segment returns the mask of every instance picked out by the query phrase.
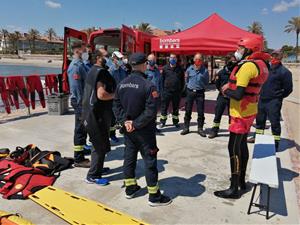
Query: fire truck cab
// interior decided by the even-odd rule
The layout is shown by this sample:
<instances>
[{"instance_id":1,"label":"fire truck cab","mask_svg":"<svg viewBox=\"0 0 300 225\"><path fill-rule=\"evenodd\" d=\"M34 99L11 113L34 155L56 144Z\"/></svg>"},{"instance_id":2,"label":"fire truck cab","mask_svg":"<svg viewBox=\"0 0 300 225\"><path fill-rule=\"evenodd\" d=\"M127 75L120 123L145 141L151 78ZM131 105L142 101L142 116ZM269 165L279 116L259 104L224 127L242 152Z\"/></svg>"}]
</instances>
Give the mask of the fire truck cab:
<instances>
[{"instance_id":1,"label":"fire truck cab","mask_svg":"<svg viewBox=\"0 0 300 225\"><path fill-rule=\"evenodd\" d=\"M74 42L79 41L90 44L93 50L103 47L107 50L110 55L114 51L119 51L128 56L135 52L143 52L146 54L150 54L151 50L151 38L156 36L146 33L142 32L138 30L122 25L122 27L118 28L100 29L91 33L89 39L85 32L80 31L67 27L64 28L64 41L63 64L62 72L63 76L63 80L67 80L67 71L69 63L71 60L72 54L71 47ZM68 92L68 87L64 85L63 88L64 92Z\"/></svg>"}]
</instances>

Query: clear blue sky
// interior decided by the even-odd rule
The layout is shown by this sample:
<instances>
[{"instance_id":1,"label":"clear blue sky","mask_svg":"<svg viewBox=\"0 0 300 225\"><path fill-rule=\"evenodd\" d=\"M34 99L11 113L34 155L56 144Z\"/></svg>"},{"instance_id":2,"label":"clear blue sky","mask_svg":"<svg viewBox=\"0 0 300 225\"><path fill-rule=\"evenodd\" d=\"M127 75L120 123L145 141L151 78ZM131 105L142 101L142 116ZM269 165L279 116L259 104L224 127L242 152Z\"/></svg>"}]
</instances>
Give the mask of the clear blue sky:
<instances>
[{"instance_id":1,"label":"clear blue sky","mask_svg":"<svg viewBox=\"0 0 300 225\"><path fill-rule=\"evenodd\" d=\"M185 29L199 22L215 12L230 22L244 29L254 21L258 21L262 23L266 38L271 48L278 48L285 44L295 45L296 36L294 32L289 34L283 32L285 26L291 17L300 15L300 0L250 0L248 1L236 0L153 0L1 0L0 27L11 31L16 29L22 32L26 32L30 28L35 28L39 30L43 33L47 28L52 27L56 30L57 34L62 35L64 26L68 26L76 29L80 29L93 26L105 28L112 27L120 27L121 24L133 25L142 22L147 22L158 28L171 30L177 28Z\"/></svg>"}]
</instances>

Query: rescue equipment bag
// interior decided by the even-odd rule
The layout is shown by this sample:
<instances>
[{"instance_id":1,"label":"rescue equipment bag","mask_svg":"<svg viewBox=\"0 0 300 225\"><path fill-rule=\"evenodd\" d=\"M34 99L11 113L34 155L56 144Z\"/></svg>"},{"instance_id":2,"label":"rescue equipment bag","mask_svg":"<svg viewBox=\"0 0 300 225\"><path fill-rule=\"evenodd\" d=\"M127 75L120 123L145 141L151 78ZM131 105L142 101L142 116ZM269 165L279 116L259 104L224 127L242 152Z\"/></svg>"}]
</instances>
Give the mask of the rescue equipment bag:
<instances>
[{"instance_id":1,"label":"rescue equipment bag","mask_svg":"<svg viewBox=\"0 0 300 225\"><path fill-rule=\"evenodd\" d=\"M12 161L6 159L1 161L0 162L0 194L2 194L4 199L25 199L31 194L45 187L52 185L55 181L58 176L46 176L43 170L35 168L22 166Z\"/></svg>"},{"instance_id":2,"label":"rescue equipment bag","mask_svg":"<svg viewBox=\"0 0 300 225\"><path fill-rule=\"evenodd\" d=\"M60 152L54 151L42 151L36 146L32 144L30 144L23 148L21 147L17 147L15 151L10 154L10 158L15 162L26 166L36 168L42 170L47 175L52 175L58 172L62 171L71 167L74 162L72 159L65 158L61 157L61 156Z\"/></svg>"},{"instance_id":3,"label":"rescue equipment bag","mask_svg":"<svg viewBox=\"0 0 300 225\"><path fill-rule=\"evenodd\" d=\"M34 225L31 222L21 217L21 215L16 213L10 213L3 211L0 210L0 225Z\"/></svg>"},{"instance_id":4,"label":"rescue equipment bag","mask_svg":"<svg viewBox=\"0 0 300 225\"><path fill-rule=\"evenodd\" d=\"M10 151L8 148L0 148L0 160L7 157L9 155Z\"/></svg>"}]
</instances>

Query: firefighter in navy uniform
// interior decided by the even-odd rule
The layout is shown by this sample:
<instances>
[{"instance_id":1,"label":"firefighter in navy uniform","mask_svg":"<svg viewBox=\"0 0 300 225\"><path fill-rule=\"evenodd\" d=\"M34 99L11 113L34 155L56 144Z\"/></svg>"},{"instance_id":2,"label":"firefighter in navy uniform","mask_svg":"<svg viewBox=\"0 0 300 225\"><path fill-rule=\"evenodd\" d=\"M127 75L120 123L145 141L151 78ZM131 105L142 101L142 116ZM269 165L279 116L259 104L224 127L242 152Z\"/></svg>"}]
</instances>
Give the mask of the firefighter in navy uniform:
<instances>
[{"instance_id":1,"label":"firefighter in navy uniform","mask_svg":"<svg viewBox=\"0 0 300 225\"><path fill-rule=\"evenodd\" d=\"M162 195L159 189L158 182L157 155L158 149L156 141L156 124L157 104L158 94L154 85L146 79L144 72L146 69L146 56L142 53L133 53L131 56L129 61L133 68L132 73L119 84L115 96L113 109L117 120L120 124L124 126L125 133L124 134L125 141L124 162L123 168L126 188L125 192L128 199L135 197L137 192L141 189L137 184L135 173L138 152L141 153L145 166L145 173L149 196L149 205L154 206L169 205L172 201L169 197Z\"/></svg>"},{"instance_id":2,"label":"firefighter in navy uniform","mask_svg":"<svg viewBox=\"0 0 300 225\"><path fill-rule=\"evenodd\" d=\"M208 134L208 138L213 138L217 137L219 129L222 116L226 108L227 108L229 112L229 98L223 95L221 90L222 86L223 86L228 83L229 77L236 63L235 58L233 54L228 54L225 58L225 65L222 70L219 71L215 82L216 87L219 92L216 103L215 110L215 115L213 123L213 126L209 135Z\"/></svg>"},{"instance_id":3,"label":"firefighter in navy uniform","mask_svg":"<svg viewBox=\"0 0 300 225\"><path fill-rule=\"evenodd\" d=\"M222 198L227 198L238 199L247 188L245 180L247 165L249 154L247 143L247 136L257 113L257 105L261 88L268 76L269 63L270 55L260 51L262 51L263 42L261 40L253 38L243 38L238 43L238 48L235 53L235 57L238 63L234 68L229 78L229 82L222 87L222 91L226 96L230 97L230 122L229 129L230 133L228 147L230 159L231 177L231 183L229 188L224 190L214 192L215 196Z\"/></svg>"},{"instance_id":4,"label":"firefighter in navy uniform","mask_svg":"<svg viewBox=\"0 0 300 225\"><path fill-rule=\"evenodd\" d=\"M264 134L265 127L267 118L270 120L272 133L274 137L276 150L277 151L279 146L281 131L280 118L281 120L281 111L282 103L283 99L287 97L292 93L293 89L292 74L287 68L282 65L281 61L283 56L281 50L277 50L272 52L272 56L270 73L268 78L264 85L263 85L258 104L258 113L256 117L256 134ZM255 141L255 137L248 139L250 143Z\"/></svg>"},{"instance_id":5,"label":"firefighter in navy uniform","mask_svg":"<svg viewBox=\"0 0 300 225\"><path fill-rule=\"evenodd\" d=\"M166 125L167 117L168 110L170 102L172 102L172 109L173 107L172 118L173 124L179 129L179 108L181 96L182 92L184 88L184 71L182 67L177 63L177 58L176 54L170 53L169 63L163 67L162 74L162 82L161 105L161 109L160 128L162 128Z\"/></svg>"},{"instance_id":6,"label":"firefighter in navy uniform","mask_svg":"<svg viewBox=\"0 0 300 225\"><path fill-rule=\"evenodd\" d=\"M147 79L153 83L154 84L159 95L158 105L158 109L160 108L161 90L161 75L159 70L156 64L156 58L154 54L150 54L149 56L148 54L147 68L145 72L146 76L147 74ZM160 130L156 128L156 132L159 133L160 131Z\"/></svg>"},{"instance_id":7,"label":"firefighter in navy uniform","mask_svg":"<svg viewBox=\"0 0 300 225\"><path fill-rule=\"evenodd\" d=\"M116 84L114 79L106 69L106 61L102 53L97 49L92 55L92 59L95 64L91 69L87 77L84 91L83 102L83 122L94 148L92 149L91 158L91 165L85 181L90 184L94 183L100 185L106 185L110 182L102 177L102 173L108 170L108 168L103 169L104 161L106 153L110 151L109 133L112 115L112 109L114 94L116 88Z\"/></svg>"},{"instance_id":8,"label":"firefighter in navy uniform","mask_svg":"<svg viewBox=\"0 0 300 225\"><path fill-rule=\"evenodd\" d=\"M72 45L73 59L69 66L67 71L70 88L71 97L70 98L72 107L74 108L75 118L74 141L74 159L75 161L74 166L87 168L90 167L90 161L84 157L84 147L86 144L87 133L86 132L82 122L82 99L84 88L85 81L87 74L81 57L82 55L82 46L81 42L77 42Z\"/></svg>"}]
</instances>

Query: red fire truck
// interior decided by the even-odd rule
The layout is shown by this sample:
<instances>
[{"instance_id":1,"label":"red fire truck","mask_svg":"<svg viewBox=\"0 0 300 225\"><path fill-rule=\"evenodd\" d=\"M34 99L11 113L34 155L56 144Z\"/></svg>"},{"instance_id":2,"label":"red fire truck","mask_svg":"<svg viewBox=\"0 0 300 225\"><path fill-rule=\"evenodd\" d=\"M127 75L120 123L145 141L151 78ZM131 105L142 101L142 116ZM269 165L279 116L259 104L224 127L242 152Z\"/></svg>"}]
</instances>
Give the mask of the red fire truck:
<instances>
[{"instance_id":1,"label":"red fire truck","mask_svg":"<svg viewBox=\"0 0 300 225\"><path fill-rule=\"evenodd\" d=\"M89 39L86 33L71 28L65 27L64 30L64 41L63 64L62 72L63 78L63 91L67 93L69 89L67 83L67 70L69 63L71 59L71 48L73 42L80 41L87 43L91 45L94 50L100 47L104 47L110 54L114 51L119 51L129 56L131 53L138 52L143 52L148 55L151 51L151 38L155 37L154 35L148 34L126 26L122 25L121 29L119 28L100 29L91 33Z\"/></svg>"}]
</instances>

